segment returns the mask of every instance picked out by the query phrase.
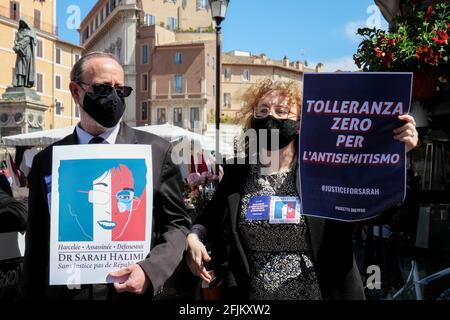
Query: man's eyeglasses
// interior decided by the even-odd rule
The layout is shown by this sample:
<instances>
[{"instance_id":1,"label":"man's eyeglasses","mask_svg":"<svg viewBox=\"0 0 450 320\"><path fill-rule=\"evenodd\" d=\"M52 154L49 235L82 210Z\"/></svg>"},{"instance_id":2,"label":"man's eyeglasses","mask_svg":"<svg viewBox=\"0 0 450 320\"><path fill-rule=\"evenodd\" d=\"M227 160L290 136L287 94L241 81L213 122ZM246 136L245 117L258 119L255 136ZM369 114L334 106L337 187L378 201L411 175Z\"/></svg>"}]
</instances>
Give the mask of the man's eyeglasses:
<instances>
[{"instance_id":1,"label":"man's eyeglasses","mask_svg":"<svg viewBox=\"0 0 450 320\"><path fill-rule=\"evenodd\" d=\"M290 109L289 107L277 106L272 108L265 104L256 107L254 111L254 117L260 119L265 118L272 113L275 118L282 119L287 119L291 114Z\"/></svg>"},{"instance_id":2,"label":"man's eyeglasses","mask_svg":"<svg viewBox=\"0 0 450 320\"><path fill-rule=\"evenodd\" d=\"M108 84L101 84L103 83L97 84L98 83L90 84L79 81L78 84L83 85L90 86L95 94L100 95L106 95L104 96L111 94L113 89L117 91L116 92L121 98L128 97L131 93L133 89L131 88L133 87L125 86L114 86L114 87Z\"/></svg>"}]
</instances>

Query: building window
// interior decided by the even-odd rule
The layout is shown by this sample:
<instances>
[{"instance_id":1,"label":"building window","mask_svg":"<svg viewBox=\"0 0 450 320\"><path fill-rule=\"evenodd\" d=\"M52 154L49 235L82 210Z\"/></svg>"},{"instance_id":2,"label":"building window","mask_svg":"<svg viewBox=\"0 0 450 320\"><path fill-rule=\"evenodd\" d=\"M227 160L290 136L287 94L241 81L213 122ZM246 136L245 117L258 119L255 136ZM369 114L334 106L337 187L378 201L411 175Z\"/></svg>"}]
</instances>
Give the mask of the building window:
<instances>
[{"instance_id":1,"label":"building window","mask_svg":"<svg viewBox=\"0 0 450 320\"><path fill-rule=\"evenodd\" d=\"M215 68L215 57L212 57L212 64L211 62L212 66L213 71Z\"/></svg>"},{"instance_id":2,"label":"building window","mask_svg":"<svg viewBox=\"0 0 450 320\"><path fill-rule=\"evenodd\" d=\"M224 93L224 107L230 108L231 106L231 93Z\"/></svg>"},{"instance_id":3,"label":"building window","mask_svg":"<svg viewBox=\"0 0 450 320\"><path fill-rule=\"evenodd\" d=\"M102 24L105 18L105 11L104 9L106 8L102 8L100 11L100 24Z\"/></svg>"},{"instance_id":4,"label":"building window","mask_svg":"<svg viewBox=\"0 0 450 320\"><path fill-rule=\"evenodd\" d=\"M147 74L143 74L142 77L142 82L141 87L142 91L147 91L148 89L148 76Z\"/></svg>"},{"instance_id":5,"label":"building window","mask_svg":"<svg viewBox=\"0 0 450 320\"><path fill-rule=\"evenodd\" d=\"M116 5L116 0L109 0L109 10L111 13L114 9Z\"/></svg>"},{"instance_id":6,"label":"building window","mask_svg":"<svg viewBox=\"0 0 450 320\"><path fill-rule=\"evenodd\" d=\"M182 84L183 78L182 80L182 75L175 75L174 82L174 93L177 94L181 94L182 92Z\"/></svg>"},{"instance_id":7,"label":"building window","mask_svg":"<svg viewBox=\"0 0 450 320\"><path fill-rule=\"evenodd\" d=\"M208 0L197 0L197 10L206 10L208 5Z\"/></svg>"},{"instance_id":8,"label":"building window","mask_svg":"<svg viewBox=\"0 0 450 320\"><path fill-rule=\"evenodd\" d=\"M95 29L97 29L99 25L99 15L97 15L95 19Z\"/></svg>"},{"instance_id":9,"label":"building window","mask_svg":"<svg viewBox=\"0 0 450 320\"><path fill-rule=\"evenodd\" d=\"M244 69L243 72L243 80L246 81L250 81L250 73L248 69Z\"/></svg>"},{"instance_id":10,"label":"building window","mask_svg":"<svg viewBox=\"0 0 450 320\"><path fill-rule=\"evenodd\" d=\"M16 1L10 1L10 19L12 19L18 21L20 20L20 3Z\"/></svg>"},{"instance_id":11,"label":"building window","mask_svg":"<svg viewBox=\"0 0 450 320\"><path fill-rule=\"evenodd\" d=\"M190 128L192 129L196 129L199 127L200 115L200 111L198 107L194 107L190 109Z\"/></svg>"},{"instance_id":12,"label":"building window","mask_svg":"<svg viewBox=\"0 0 450 320\"><path fill-rule=\"evenodd\" d=\"M148 46L147 44L142 46L142 64L147 64L148 62Z\"/></svg>"},{"instance_id":13,"label":"building window","mask_svg":"<svg viewBox=\"0 0 450 320\"><path fill-rule=\"evenodd\" d=\"M148 105L146 101L143 101L141 104L141 120L146 121L148 120Z\"/></svg>"},{"instance_id":14,"label":"building window","mask_svg":"<svg viewBox=\"0 0 450 320\"><path fill-rule=\"evenodd\" d=\"M61 115L63 110L62 102L58 101L56 101L55 104L55 111L56 115Z\"/></svg>"},{"instance_id":15,"label":"building window","mask_svg":"<svg viewBox=\"0 0 450 320\"><path fill-rule=\"evenodd\" d=\"M80 55L79 54L75 54L75 63L79 61L80 59Z\"/></svg>"},{"instance_id":16,"label":"building window","mask_svg":"<svg viewBox=\"0 0 450 320\"><path fill-rule=\"evenodd\" d=\"M60 48L56 48L55 57L55 63L60 64L61 64L61 50Z\"/></svg>"},{"instance_id":17,"label":"building window","mask_svg":"<svg viewBox=\"0 0 450 320\"><path fill-rule=\"evenodd\" d=\"M173 17L168 17L167 20L167 28L170 30L174 31L178 29L178 19L177 19Z\"/></svg>"},{"instance_id":18,"label":"building window","mask_svg":"<svg viewBox=\"0 0 450 320\"><path fill-rule=\"evenodd\" d=\"M232 80L231 79L231 71L229 67L225 67L224 70L224 79L228 81Z\"/></svg>"},{"instance_id":19,"label":"building window","mask_svg":"<svg viewBox=\"0 0 450 320\"><path fill-rule=\"evenodd\" d=\"M105 19L106 19L109 13L109 7L107 4L104 8L103 12L104 18Z\"/></svg>"},{"instance_id":20,"label":"building window","mask_svg":"<svg viewBox=\"0 0 450 320\"><path fill-rule=\"evenodd\" d=\"M37 29L41 29L40 24L41 26L41 12L39 10L35 9L34 12L34 27Z\"/></svg>"},{"instance_id":21,"label":"building window","mask_svg":"<svg viewBox=\"0 0 450 320\"><path fill-rule=\"evenodd\" d=\"M209 66L210 64L209 59L210 61L210 55L208 52L206 59L206 65Z\"/></svg>"},{"instance_id":22,"label":"building window","mask_svg":"<svg viewBox=\"0 0 450 320\"><path fill-rule=\"evenodd\" d=\"M59 75L55 75L55 88L57 89L61 89L61 76Z\"/></svg>"},{"instance_id":23,"label":"building window","mask_svg":"<svg viewBox=\"0 0 450 320\"><path fill-rule=\"evenodd\" d=\"M43 41L39 39L37 39L37 44L36 53L37 57L42 58L43 58Z\"/></svg>"},{"instance_id":24,"label":"building window","mask_svg":"<svg viewBox=\"0 0 450 320\"><path fill-rule=\"evenodd\" d=\"M87 40L89 38L90 34L89 25L84 29L83 34L83 42Z\"/></svg>"},{"instance_id":25,"label":"building window","mask_svg":"<svg viewBox=\"0 0 450 320\"><path fill-rule=\"evenodd\" d=\"M173 124L176 126L182 127L183 126L182 119L182 108L174 108L173 111Z\"/></svg>"},{"instance_id":26,"label":"building window","mask_svg":"<svg viewBox=\"0 0 450 320\"><path fill-rule=\"evenodd\" d=\"M36 91L40 93L43 93L43 74L39 73L37 73L36 76Z\"/></svg>"},{"instance_id":27,"label":"building window","mask_svg":"<svg viewBox=\"0 0 450 320\"><path fill-rule=\"evenodd\" d=\"M155 25L156 21L155 16L150 14L145 14L145 24L146 26L150 26Z\"/></svg>"},{"instance_id":28,"label":"building window","mask_svg":"<svg viewBox=\"0 0 450 320\"><path fill-rule=\"evenodd\" d=\"M167 122L166 119L166 109L164 108L158 108L157 111L157 124L163 124Z\"/></svg>"},{"instance_id":29,"label":"building window","mask_svg":"<svg viewBox=\"0 0 450 320\"><path fill-rule=\"evenodd\" d=\"M182 53L180 52L176 52L175 55L175 64L179 65L182 64Z\"/></svg>"}]
</instances>

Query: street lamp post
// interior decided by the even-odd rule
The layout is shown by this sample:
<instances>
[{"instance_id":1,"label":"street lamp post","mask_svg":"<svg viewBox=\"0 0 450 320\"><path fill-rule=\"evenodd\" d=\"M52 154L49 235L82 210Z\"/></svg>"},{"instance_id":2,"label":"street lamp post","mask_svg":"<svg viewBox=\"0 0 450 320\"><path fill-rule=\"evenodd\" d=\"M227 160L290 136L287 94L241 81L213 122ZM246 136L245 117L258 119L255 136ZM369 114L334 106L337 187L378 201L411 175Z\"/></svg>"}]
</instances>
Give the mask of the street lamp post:
<instances>
[{"instance_id":1,"label":"street lamp post","mask_svg":"<svg viewBox=\"0 0 450 320\"><path fill-rule=\"evenodd\" d=\"M220 117L221 113L220 111L221 91L220 89L221 81L221 29L220 24L225 18L226 13L229 2L229 0L209 0L211 10L212 18L215 22L216 38L216 99L215 118L216 140L216 146L215 150L216 156L216 164L215 169L217 176L219 173L219 161L221 161L220 154L220 136L219 132L220 128Z\"/></svg>"}]
</instances>

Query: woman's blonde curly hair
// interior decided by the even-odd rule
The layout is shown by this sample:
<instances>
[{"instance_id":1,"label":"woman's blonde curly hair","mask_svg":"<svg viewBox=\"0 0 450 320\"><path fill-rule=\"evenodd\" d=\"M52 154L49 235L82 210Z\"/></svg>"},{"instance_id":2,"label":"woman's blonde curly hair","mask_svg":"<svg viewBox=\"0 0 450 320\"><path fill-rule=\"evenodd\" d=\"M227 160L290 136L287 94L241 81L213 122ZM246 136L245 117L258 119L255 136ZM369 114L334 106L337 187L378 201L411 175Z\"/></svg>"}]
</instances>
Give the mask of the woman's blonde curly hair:
<instances>
[{"instance_id":1,"label":"woman's blonde curly hair","mask_svg":"<svg viewBox=\"0 0 450 320\"><path fill-rule=\"evenodd\" d=\"M298 114L300 116L302 97L302 90L299 81L289 80L281 81L277 81L268 78L261 80L246 90L242 97L242 101L244 102L244 108L239 112L239 116L243 121L244 131L252 128L254 111L262 97L267 93L274 90L279 91L289 99L289 103L297 106Z\"/></svg>"}]
</instances>

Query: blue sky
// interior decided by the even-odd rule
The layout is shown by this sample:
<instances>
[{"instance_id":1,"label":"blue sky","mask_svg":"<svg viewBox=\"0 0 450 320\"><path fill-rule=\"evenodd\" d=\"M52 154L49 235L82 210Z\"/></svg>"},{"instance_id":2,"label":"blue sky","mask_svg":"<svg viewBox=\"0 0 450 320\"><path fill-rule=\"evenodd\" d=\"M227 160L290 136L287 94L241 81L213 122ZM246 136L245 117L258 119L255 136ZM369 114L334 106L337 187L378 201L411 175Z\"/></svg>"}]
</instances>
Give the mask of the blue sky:
<instances>
[{"instance_id":1,"label":"blue sky","mask_svg":"<svg viewBox=\"0 0 450 320\"><path fill-rule=\"evenodd\" d=\"M352 57L358 46L359 40L354 34L359 26L370 25L386 28L386 23L379 12L375 11L374 0L347 0L343 1L329 0L231 0L226 19L222 24L223 30L223 51L235 50L248 51L254 54L265 53L272 59L282 59L286 54L290 60L308 60L310 67L319 62L324 63L327 70L344 69L348 70L354 68ZM79 12L82 20L97 1L93 0L76 1L72 0L57 0L57 21L60 37L67 41L78 43L80 39L75 27L77 20L72 18Z\"/></svg>"}]
</instances>

